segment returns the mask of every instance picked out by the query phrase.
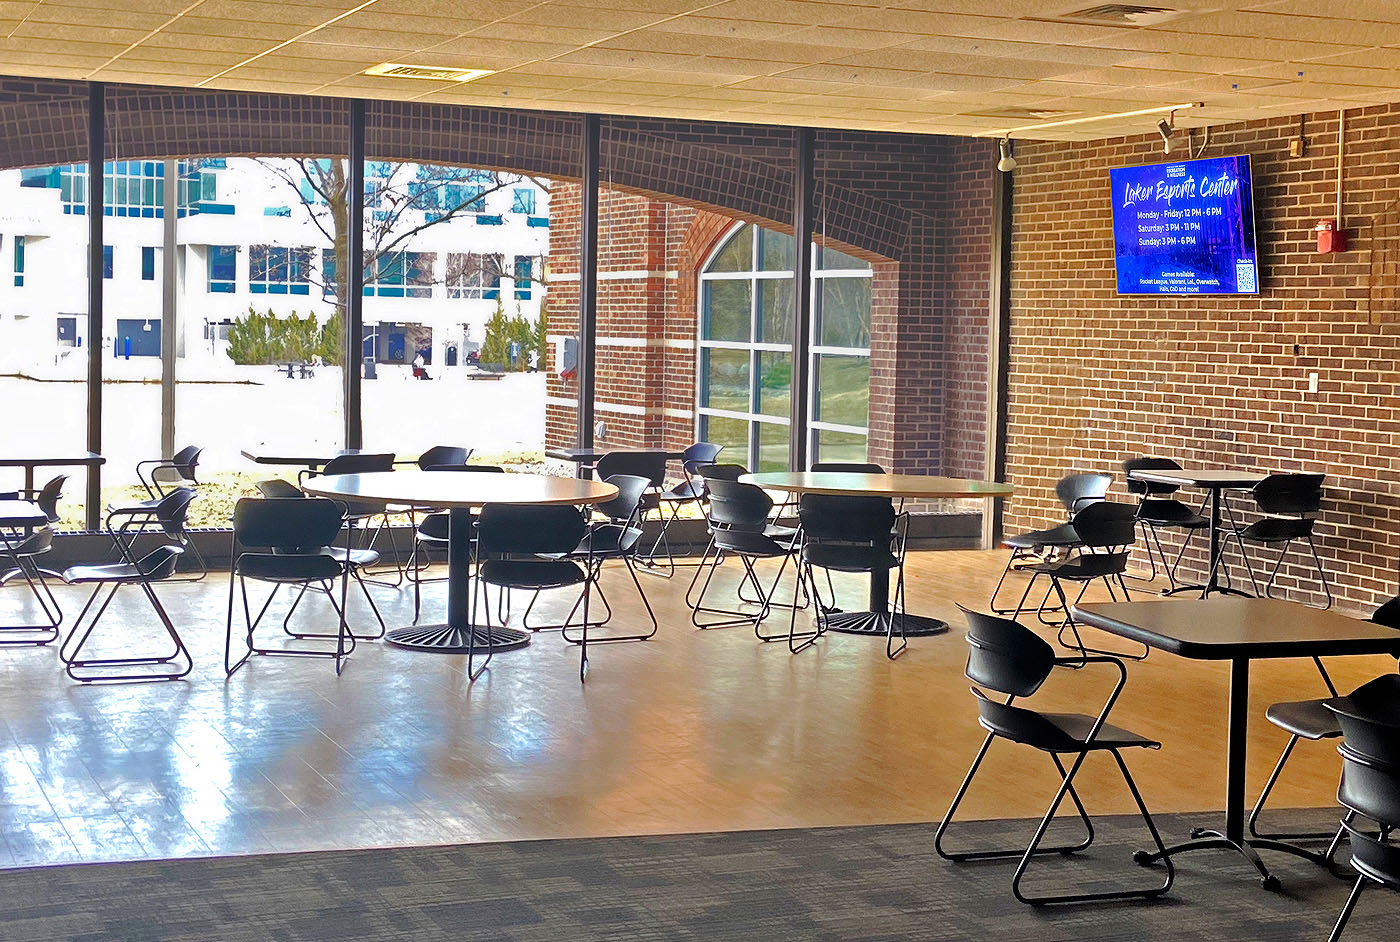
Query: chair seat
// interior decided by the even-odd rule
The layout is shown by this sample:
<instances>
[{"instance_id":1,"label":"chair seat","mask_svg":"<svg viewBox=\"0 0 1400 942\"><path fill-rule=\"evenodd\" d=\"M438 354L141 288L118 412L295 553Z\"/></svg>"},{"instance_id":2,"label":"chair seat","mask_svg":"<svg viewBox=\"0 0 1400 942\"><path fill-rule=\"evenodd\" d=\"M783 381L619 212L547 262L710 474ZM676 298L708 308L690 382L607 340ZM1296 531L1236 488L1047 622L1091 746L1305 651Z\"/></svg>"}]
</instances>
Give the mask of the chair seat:
<instances>
[{"instance_id":1,"label":"chair seat","mask_svg":"<svg viewBox=\"0 0 1400 942\"><path fill-rule=\"evenodd\" d=\"M330 553L312 554L247 553L241 555L235 564L235 570L239 575L259 581L297 583L337 578L341 575L343 563Z\"/></svg>"},{"instance_id":2,"label":"chair seat","mask_svg":"<svg viewBox=\"0 0 1400 942\"><path fill-rule=\"evenodd\" d=\"M1099 554L1082 554L1068 560L1035 564L1023 567L1022 571L1051 575L1057 578L1084 581L1120 573L1126 567L1128 553L1101 553Z\"/></svg>"},{"instance_id":3,"label":"chair seat","mask_svg":"<svg viewBox=\"0 0 1400 942\"><path fill-rule=\"evenodd\" d=\"M5 556L17 558L32 558L51 552L54 533L52 529L45 527L30 534L8 551L0 547L0 552Z\"/></svg>"},{"instance_id":4,"label":"chair seat","mask_svg":"<svg viewBox=\"0 0 1400 942\"><path fill-rule=\"evenodd\" d=\"M348 561L351 566L356 568L372 566L378 563L382 555L376 550L358 548L347 550L343 547L334 546L326 548L331 558L342 564Z\"/></svg>"},{"instance_id":5,"label":"chair seat","mask_svg":"<svg viewBox=\"0 0 1400 942\"><path fill-rule=\"evenodd\" d=\"M515 588L555 588L581 584L587 579L584 571L577 563L569 560L507 560L493 559L480 564L479 573L481 580L494 585Z\"/></svg>"},{"instance_id":6,"label":"chair seat","mask_svg":"<svg viewBox=\"0 0 1400 942\"><path fill-rule=\"evenodd\" d=\"M1191 529L1209 528L1209 520L1181 501L1174 499L1150 498L1141 502L1137 514L1139 520L1157 526Z\"/></svg>"},{"instance_id":7,"label":"chair seat","mask_svg":"<svg viewBox=\"0 0 1400 942\"><path fill-rule=\"evenodd\" d=\"M1275 725L1292 734L1308 740L1335 738L1342 736L1342 729L1334 713L1326 708L1322 699L1275 703L1266 710L1266 718Z\"/></svg>"},{"instance_id":8,"label":"chair seat","mask_svg":"<svg viewBox=\"0 0 1400 942\"><path fill-rule=\"evenodd\" d=\"M1019 742L1048 751L1074 751L1069 746L1091 750L1123 748L1160 748L1161 743L1112 724L1105 724L1090 743L1087 738L1097 718L1084 714L1037 713L1054 731L1065 738L1057 743L1058 736L1047 737L1045 741L1033 741L1028 738L1015 738ZM986 722L982 722L983 727L992 730ZM998 734L1005 736L1004 731Z\"/></svg>"},{"instance_id":9,"label":"chair seat","mask_svg":"<svg viewBox=\"0 0 1400 942\"><path fill-rule=\"evenodd\" d=\"M704 484L692 481L682 481L660 494L660 500L676 503L699 501L704 495Z\"/></svg>"},{"instance_id":10,"label":"chair seat","mask_svg":"<svg viewBox=\"0 0 1400 942\"><path fill-rule=\"evenodd\" d=\"M1247 541L1265 543L1284 542L1294 539L1302 539L1308 537L1312 532L1315 520L1309 519L1266 517L1252 523L1238 531L1241 538Z\"/></svg>"},{"instance_id":11,"label":"chair seat","mask_svg":"<svg viewBox=\"0 0 1400 942\"><path fill-rule=\"evenodd\" d=\"M813 566L845 572L864 572L895 569L899 567L899 560L885 547L832 544L808 544L803 551L804 560Z\"/></svg>"},{"instance_id":12,"label":"chair seat","mask_svg":"<svg viewBox=\"0 0 1400 942\"><path fill-rule=\"evenodd\" d=\"M158 506L161 500L159 497L152 499L138 500L121 503L112 503L107 505L107 513L138 513L152 511Z\"/></svg>"},{"instance_id":13,"label":"chair seat","mask_svg":"<svg viewBox=\"0 0 1400 942\"><path fill-rule=\"evenodd\" d=\"M642 536L642 529L635 527L625 527L619 524L603 524L592 527L569 557L578 558L607 556L612 557L625 555L633 549Z\"/></svg>"},{"instance_id":14,"label":"chair seat","mask_svg":"<svg viewBox=\"0 0 1400 942\"><path fill-rule=\"evenodd\" d=\"M1003 539L1003 546L1018 549L1034 549L1040 547L1071 547L1079 545L1080 540L1071 524L1066 523L1054 527L1017 534Z\"/></svg>"}]
</instances>

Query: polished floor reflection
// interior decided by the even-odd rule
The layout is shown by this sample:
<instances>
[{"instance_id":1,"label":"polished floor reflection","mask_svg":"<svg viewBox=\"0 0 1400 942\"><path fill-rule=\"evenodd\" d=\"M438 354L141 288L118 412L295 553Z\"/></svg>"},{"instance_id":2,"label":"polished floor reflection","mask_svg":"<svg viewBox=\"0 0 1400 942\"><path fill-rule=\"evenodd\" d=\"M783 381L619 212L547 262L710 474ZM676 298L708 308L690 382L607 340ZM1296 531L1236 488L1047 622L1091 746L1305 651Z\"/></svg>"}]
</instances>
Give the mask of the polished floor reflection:
<instances>
[{"instance_id":1,"label":"polished floor reflection","mask_svg":"<svg viewBox=\"0 0 1400 942\"><path fill-rule=\"evenodd\" d=\"M465 658L403 651L380 643L363 643L338 679L327 661L260 658L226 682L221 667L227 580L217 573L202 583L158 587L197 661L187 682L82 687L63 676L52 648L8 648L0 657L0 865L289 850L938 820L981 738L962 668L966 652L953 603L983 604L1005 560L999 552L914 553L910 563L909 608L954 620L954 632L914 641L896 663L883 657L883 641L835 634L796 657L740 628L695 631L683 600L688 571L672 581L642 577L662 624L655 641L592 648L589 680L578 683L577 650L553 633L540 633L528 649L501 654L475 685L465 678ZM1217 809L1223 801L1226 667L1154 655L1130 668L1130 682L1115 716L1118 723L1162 739L1165 749L1131 760L1154 811ZM1024 750L994 750L965 809L970 817L1025 817L1041 813L1055 782L1050 762L1027 766ZM1310 663L1264 662L1255 668L1250 767L1251 800L1285 739L1261 718L1269 701L1319 695L1322 688ZM1301 746L1272 802L1277 807L1329 805L1335 793L1339 760L1330 744ZM1093 709L1112 680L1085 674L1062 679L1043 694L1048 707ZM107 617L123 643L139 644L151 613L137 592L124 593ZM1107 765L1080 778L1092 811L1129 811L1115 771ZM640 627L641 613L624 573L608 571L605 582L623 628ZM1333 664L1340 689L1395 667L1387 657ZM376 597L391 627L411 620L412 592L375 588ZM0 589L0 618L22 607L22 591ZM57 590L70 618L82 604L78 589ZM442 605L441 585L426 588L426 618ZM862 592L855 580L838 586L853 603ZM308 601L308 617L330 611ZM360 626L368 613L351 599Z\"/></svg>"}]
</instances>

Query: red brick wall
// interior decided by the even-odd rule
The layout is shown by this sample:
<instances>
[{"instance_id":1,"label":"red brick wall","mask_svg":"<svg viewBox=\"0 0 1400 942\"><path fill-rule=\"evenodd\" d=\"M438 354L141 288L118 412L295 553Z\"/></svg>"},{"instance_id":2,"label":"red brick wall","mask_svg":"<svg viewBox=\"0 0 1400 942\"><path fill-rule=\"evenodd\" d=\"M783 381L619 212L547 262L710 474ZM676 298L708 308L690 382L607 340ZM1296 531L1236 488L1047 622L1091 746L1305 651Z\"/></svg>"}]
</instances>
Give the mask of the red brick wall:
<instances>
[{"instance_id":1,"label":"red brick wall","mask_svg":"<svg viewBox=\"0 0 1400 942\"><path fill-rule=\"evenodd\" d=\"M1317 256L1312 226L1317 218L1334 216L1337 113L1307 115L1307 156L1288 157L1288 140L1296 135L1297 118L1273 119L1214 129L1206 155L1252 155L1262 290L1258 297L1116 297L1107 171L1112 167L1161 161L1157 135L1087 144L1020 144L1015 178L1008 470L1018 493L1006 513L1008 530L1039 527L1059 514L1050 489L1058 476L1073 470L1101 469L1119 472L1116 494L1122 500L1120 461L1138 453L1173 457L1185 465L1327 472L1326 499L1317 533L1320 552L1344 611L1362 614L1396 590L1400 488L1396 476L1398 328L1368 313L1370 220L1395 202L1400 151L1400 108L1388 106L1350 112L1346 118L1344 215L1353 237L1351 252ZM1315 599L1302 555L1293 555L1279 580L1291 597ZM1188 578L1201 575L1202 552L1190 559ZM1319 373L1319 393L1308 393L1309 373ZM1248 507L1248 495L1238 495L1233 504Z\"/></svg>"}]
</instances>

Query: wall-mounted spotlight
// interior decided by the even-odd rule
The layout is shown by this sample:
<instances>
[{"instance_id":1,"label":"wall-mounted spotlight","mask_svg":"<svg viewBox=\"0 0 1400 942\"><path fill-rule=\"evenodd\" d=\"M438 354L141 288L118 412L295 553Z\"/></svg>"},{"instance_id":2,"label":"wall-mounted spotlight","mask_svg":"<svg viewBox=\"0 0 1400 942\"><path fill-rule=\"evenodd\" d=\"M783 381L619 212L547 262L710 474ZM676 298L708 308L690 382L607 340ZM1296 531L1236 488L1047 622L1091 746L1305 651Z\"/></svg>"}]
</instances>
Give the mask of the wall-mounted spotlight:
<instances>
[{"instance_id":1,"label":"wall-mounted spotlight","mask_svg":"<svg viewBox=\"0 0 1400 942\"><path fill-rule=\"evenodd\" d=\"M1157 122L1157 130L1163 142L1164 154L1170 155L1172 148L1171 137L1174 130L1174 117L1175 113L1173 110L1167 119L1162 119Z\"/></svg>"},{"instance_id":2,"label":"wall-mounted spotlight","mask_svg":"<svg viewBox=\"0 0 1400 942\"><path fill-rule=\"evenodd\" d=\"M1014 156L1014 146L1010 136L999 141L999 159L996 166L998 171L1009 173L1015 170L1018 164Z\"/></svg>"}]
</instances>

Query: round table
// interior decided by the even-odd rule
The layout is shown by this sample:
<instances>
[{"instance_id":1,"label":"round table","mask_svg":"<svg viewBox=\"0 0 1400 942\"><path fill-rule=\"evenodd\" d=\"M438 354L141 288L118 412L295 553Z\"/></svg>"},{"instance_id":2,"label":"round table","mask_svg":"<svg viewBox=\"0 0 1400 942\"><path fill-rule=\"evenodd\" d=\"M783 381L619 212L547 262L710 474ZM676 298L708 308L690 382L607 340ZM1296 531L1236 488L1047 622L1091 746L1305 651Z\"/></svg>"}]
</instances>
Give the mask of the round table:
<instances>
[{"instance_id":1,"label":"round table","mask_svg":"<svg viewBox=\"0 0 1400 942\"><path fill-rule=\"evenodd\" d=\"M1014 492L1009 484L923 475L846 472L809 472L753 473L741 476L739 482L798 495L858 496L908 499L993 498L1009 496ZM906 637L935 635L948 631L948 624L940 619L910 614L897 615L890 611L888 573L872 572L870 580L868 610L856 612L832 612L827 623L832 630L856 634L885 635L892 619L897 617L896 634L901 627Z\"/></svg>"},{"instance_id":2,"label":"round table","mask_svg":"<svg viewBox=\"0 0 1400 942\"><path fill-rule=\"evenodd\" d=\"M471 593L472 573L471 510L487 504L582 505L609 500L619 492L613 485L590 480L527 474L404 471L312 477L301 485L306 493L326 497L390 502L418 507L445 508L449 516L448 580L448 618L443 624L409 626L388 632L386 640L400 647L446 653L467 653L475 633L474 645L479 652L514 649L529 644L529 632L497 626L489 631L475 627Z\"/></svg>"}]
</instances>

